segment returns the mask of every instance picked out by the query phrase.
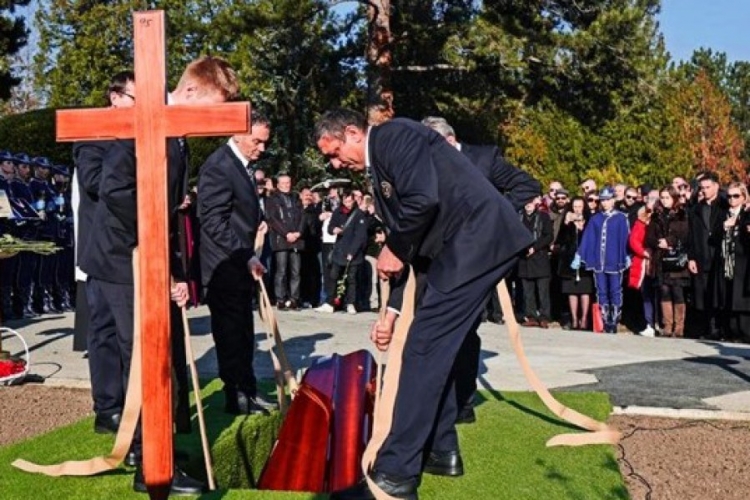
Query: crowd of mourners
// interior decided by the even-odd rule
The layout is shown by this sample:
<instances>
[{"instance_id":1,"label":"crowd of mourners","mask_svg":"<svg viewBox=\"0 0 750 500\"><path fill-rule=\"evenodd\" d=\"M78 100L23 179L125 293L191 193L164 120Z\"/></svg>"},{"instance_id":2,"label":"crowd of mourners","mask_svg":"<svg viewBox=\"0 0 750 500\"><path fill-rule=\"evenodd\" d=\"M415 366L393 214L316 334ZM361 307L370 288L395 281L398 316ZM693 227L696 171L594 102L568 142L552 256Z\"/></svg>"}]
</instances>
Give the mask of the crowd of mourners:
<instances>
[{"instance_id":1,"label":"crowd of mourners","mask_svg":"<svg viewBox=\"0 0 750 500\"><path fill-rule=\"evenodd\" d=\"M629 186L621 183L600 188L589 178L573 193L558 182L550 182L548 192L528 202L519 215L536 240L521 259L511 281L516 315L524 326L546 328L558 321L564 329L593 330L600 316L602 331L614 333L620 324L644 336L681 337L687 335L717 339L750 341L750 281L747 257L750 252L750 201L745 183L736 182L722 186L714 173L704 172L691 181L676 176L667 187ZM262 259L267 270L266 285L279 311L312 308L322 313L371 311L380 306L375 260L385 240L384 226L375 213L372 197L348 183L304 185L293 191L293 179L284 173L272 179L259 168L253 173L267 227ZM54 241L62 250L47 257L24 252L1 262L0 288L3 319L32 318L41 314L62 312L74 309L74 241L70 173L65 166L51 164L46 158L0 151L0 186L10 202L13 218L3 220L2 231L22 240ZM484 319L496 322L504 321L497 297L490 298ZM194 276L194 303L200 303L200 277ZM197 216L187 217L193 235L199 234ZM189 215L191 204L187 198L185 206ZM200 266L189 265L197 274Z\"/></svg>"},{"instance_id":2,"label":"crowd of mourners","mask_svg":"<svg viewBox=\"0 0 750 500\"><path fill-rule=\"evenodd\" d=\"M656 187L619 185L599 187L590 178L579 186L580 192L573 194L558 182L550 182L548 193L526 205L522 215L525 224L534 234L536 242L518 266L516 277L516 304L525 325L547 328L552 320L560 321L565 329L591 330L596 316L601 315L603 331L614 333L621 322L643 336L681 337L687 334L696 337L745 341L750 340L750 280L747 260L750 253L750 202L746 185L738 181L722 186L714 172L703 172L690 182L676 176L669 185ZM490 305L492 319L498 312Z\"/></svg>"},{"instance_id":3,"label":"crowd of mourners","mask_svg":"<svg viewBox=\"0 0 750 500\"><path fill-rule=\"evenodd\" d=\"M717 339L750 341L750 280L746 257L750 252L750 202L745 184L734 182L722 187L714 173L705 171L690 182L678 176L669 185L658 188L620 184L598 188L591 178L580 184L580 193L572 193L559 182L551 182L547 193L527 202L519 216L536 240L521 259L512 279L515 314L524 326L546 328L558 321L565 329L592 330L599 315L603 332L616 333L621 324L643 336L683 337L686 333L686 321L691 325L688 335ZM371 311L379 306L375 260L385 239L382 223L375 213L372 198L361 190L335 187L313 190L306 186L296 193L291 190L292 179L285 174L272 181L259 169L255 176L268 228L263 260L270 272L267 279L280 311L312 307L324 313ZM485 319L496 322L504 321L496 296L488 302Z\"/></svg>"}]
</instances>

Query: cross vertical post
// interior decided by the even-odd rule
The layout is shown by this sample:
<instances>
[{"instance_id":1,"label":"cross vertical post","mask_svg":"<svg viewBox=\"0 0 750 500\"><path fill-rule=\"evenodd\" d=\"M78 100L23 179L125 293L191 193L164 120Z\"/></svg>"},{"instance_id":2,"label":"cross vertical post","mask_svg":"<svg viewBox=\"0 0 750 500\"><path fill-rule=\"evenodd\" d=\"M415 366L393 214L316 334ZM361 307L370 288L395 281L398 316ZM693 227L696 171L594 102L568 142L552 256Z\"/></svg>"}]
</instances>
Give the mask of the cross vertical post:
<instances>
[{"instance_id":1,"label":"cross vertical post","mask_svg":"<svg viewBox=\"0 0 750 500\"><path fill-rule=\"evenodd\" d=\"M140 259L139 275L141 287L140 308L142 342L143 389L142 424L144 476L151 495L160 498L167 498L173 473L171 364L169 237L168 222L166 128L166 55L163 11L134 13L135 62L134 67L136 78L135 134L137 175L138 237Z\"/></svg>"}]
</instances>

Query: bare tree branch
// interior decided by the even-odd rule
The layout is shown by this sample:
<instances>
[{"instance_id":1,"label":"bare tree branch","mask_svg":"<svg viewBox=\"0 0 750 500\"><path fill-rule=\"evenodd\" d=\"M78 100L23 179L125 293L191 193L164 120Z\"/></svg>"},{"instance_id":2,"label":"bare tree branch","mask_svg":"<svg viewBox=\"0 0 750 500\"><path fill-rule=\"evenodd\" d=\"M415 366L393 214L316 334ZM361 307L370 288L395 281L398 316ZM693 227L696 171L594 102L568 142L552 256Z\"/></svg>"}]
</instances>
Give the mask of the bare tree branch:
<instances>
[{"instance_id":1,"label":"bare tree branch","mask_svg":"<svg viewBox=\"0 0 750 500\"><path fill-rule=\"evenodd\" d=\"M450 64L438 63L439 64L425 65L412 65L393 67L391 71L408 72L417 72L440 71L469 71L471 68L460 66L455 66Z\"/></svg>"}]
</instances>

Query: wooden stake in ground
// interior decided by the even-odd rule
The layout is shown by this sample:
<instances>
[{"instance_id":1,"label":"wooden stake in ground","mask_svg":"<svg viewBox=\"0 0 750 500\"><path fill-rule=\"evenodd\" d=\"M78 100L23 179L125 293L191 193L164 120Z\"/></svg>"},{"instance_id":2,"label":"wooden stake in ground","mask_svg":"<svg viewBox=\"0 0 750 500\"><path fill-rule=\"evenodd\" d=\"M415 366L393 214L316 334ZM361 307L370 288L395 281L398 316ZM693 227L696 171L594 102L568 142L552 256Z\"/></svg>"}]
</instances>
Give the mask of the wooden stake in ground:
<instances>
[{"instance_id":1,"label":"wooden stake in ground","mask_svg":"<svg viewBox=\"0 0 750 500\"><path fill-rule=\"evenodd\" d=\"M204 106L166 106L166 72L164 11L134 12L135 55L134 66L136 76L137 100L133 108L57 111L57 141L134 138L136 147L138 208L138 239L141 256L139 270L142 287L141 298L142 361L144 366L142 423L143 427L143 470L150 497L158 500L168 496L173 473L170 342L170 276L168 254L168 223L166 138L193 135L217 135L247 133L249 126L249 103L239 103Z\"/></svg>"}]
</instances>

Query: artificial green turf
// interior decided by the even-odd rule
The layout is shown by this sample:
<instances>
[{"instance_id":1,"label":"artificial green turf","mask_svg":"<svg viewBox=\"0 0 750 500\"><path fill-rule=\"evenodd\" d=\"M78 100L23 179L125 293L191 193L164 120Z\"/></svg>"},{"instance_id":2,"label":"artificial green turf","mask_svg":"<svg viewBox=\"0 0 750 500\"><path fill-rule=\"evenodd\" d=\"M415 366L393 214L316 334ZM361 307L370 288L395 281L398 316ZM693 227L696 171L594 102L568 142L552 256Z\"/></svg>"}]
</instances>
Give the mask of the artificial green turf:
<instances>
[{"instance_id":1,"label":"artificial green turf","mask_svg":"<svg viewBox=\"0 0 750 500\"><path fill-rule=\"evenodd\" d=\"M458 427L466 472L464 477L451 479L425 475L419 492L422 499L448 500L543 499L627 499L628 495L616 462L613 448L601 445L575 448L546 448L545 443L551 436L571 429L552 416L533 393L490 393L484 392L477 408L478 423ZM24 473L9 466L14 459L23 458L40 463L53 463L64 460L81 459L108 452L113 438L92 433L92 417L24 442L0 449L0 500L45 498L64 499L143 499L148 497L131 492L132 472L127 467L95 478L52 478ZM247 449L252 438L260 443L259 447L270 449L267 437L274 427L273 418L243 417L232 418L221 412L223 402L218 383L212 382L204 390L204 403L208 405L209 437L212 443L216 474L219 485L249 480L237 477L243 469L253 475L259 473L257 462L265 452ZM598 419L605 419L611 408L606 394L584 393L558 393L557 397L564 403ZM231 489L205 494L200 499L325 499L325 495ZM195 475L200 475L202 463L199 437L195 434L177 437L177 448L190 452L191 462L184 467Z\"/></svg>"}]
</instances>

